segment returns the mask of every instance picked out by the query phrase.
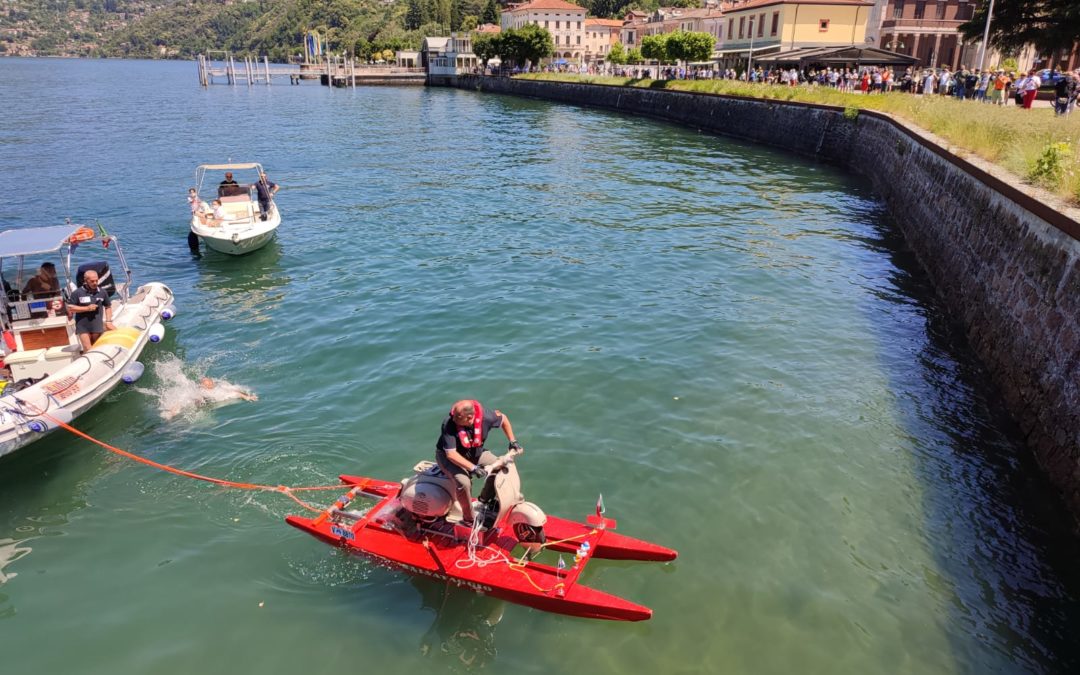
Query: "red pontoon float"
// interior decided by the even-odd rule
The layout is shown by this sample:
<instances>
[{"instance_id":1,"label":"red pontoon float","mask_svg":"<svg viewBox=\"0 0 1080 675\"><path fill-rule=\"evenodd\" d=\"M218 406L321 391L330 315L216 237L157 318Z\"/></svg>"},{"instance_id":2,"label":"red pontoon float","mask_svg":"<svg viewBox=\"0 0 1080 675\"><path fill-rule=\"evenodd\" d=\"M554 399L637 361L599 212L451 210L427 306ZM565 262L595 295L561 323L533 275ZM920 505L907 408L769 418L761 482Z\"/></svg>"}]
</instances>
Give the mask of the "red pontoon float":
<instances>
[{"instance_id":1,"label":"red pontoon float","mask_svg":"<svg viewBox=\"0 0 1080 675\"><path fill-rule=\"evenodd\" d=\"M514 460L521 451L512 451L493 464L476 507L476 522L470 527L462 526L449 478L429 461L416 465L414 475L398 483L344 474L340 479L351 488L333 506L314 518L288 516L286 522L320 539L416 575L453 583L480 593L551 612L589 618L630 621L649 620L652 609L576 583L586 564L593 558L671 562L678 554L672 549L615 533L615 521L603 517L602 502L584 524L545 515L539 508L523 499ZM573 555L572 564L547 565L529 559L544 548ZM378 501L367 511L348 510L350 503L360 496ZM512 554L519 545L526 552L517 560Z\"/></svg>"}]
</instances>

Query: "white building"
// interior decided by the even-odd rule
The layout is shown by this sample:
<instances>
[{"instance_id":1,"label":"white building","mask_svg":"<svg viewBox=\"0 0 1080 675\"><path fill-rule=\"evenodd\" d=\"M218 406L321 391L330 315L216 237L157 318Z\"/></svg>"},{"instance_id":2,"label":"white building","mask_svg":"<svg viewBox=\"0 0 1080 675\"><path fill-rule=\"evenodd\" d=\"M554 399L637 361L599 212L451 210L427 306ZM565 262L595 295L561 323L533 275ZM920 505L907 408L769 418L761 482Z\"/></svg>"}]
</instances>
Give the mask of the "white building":
<instances>
[{"instance_id":1,"label":"white building","mask_svg":"<svg viewBox=\"0 0 1080 675\"><path fill-rule=\"evenodd\" d=\"M453 33L449 38L435 37L424 38L421 49L422 60L426 65L429 76L438 77L454 76L472 72L478 65L478 60L471 48L471 34L466 32L461 34Z\"/></svg>"},{"instance_id":2,"label":"white building","mask_svg":"<svg viewBox=\"0 0 1080 675\"><path fill-rule=\"evenodd\" d=\"M583 59L585 51L585 22L587 9L564 0L534 0L523 4L510 5L501 12L501 26L503 30L519 28L531 24L544 28L552 35L555 49L554 58L579 61Z\"/></svg>"}]
</instances>

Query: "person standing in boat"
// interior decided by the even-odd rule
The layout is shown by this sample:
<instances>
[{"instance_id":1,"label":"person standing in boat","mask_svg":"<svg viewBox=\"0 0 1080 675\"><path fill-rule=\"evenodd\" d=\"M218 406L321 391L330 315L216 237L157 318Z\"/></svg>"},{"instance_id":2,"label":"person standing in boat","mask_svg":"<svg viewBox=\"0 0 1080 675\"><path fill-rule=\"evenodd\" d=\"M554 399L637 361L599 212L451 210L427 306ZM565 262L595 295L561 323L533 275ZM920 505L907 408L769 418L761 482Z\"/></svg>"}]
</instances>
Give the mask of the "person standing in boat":
<instances>
[{"instance_id":1,"label":"person standing in boat","mask_svg":"<svg viewBox=\"0 0 1080 675\"><path fill-rule=\"evenodd\" d=\"M454 404L441 426L440 435L436 445L436 460L441 469L455 480L457 496L462 512L462 523L471 524L473 517L471 502L471 477L484 478L487 474L486 467L498 459L483 447L492 428L500 428L508 440L510 449L522 449L516 438L509 419L501 411L484 408L477 400L460 400Z\"/></svg>"},{"instance_id":2,"label":"person standing in boat","mask_svg":"<svg viewBox=\"0 0 1080 675\"><path fill-rule=\"evenodd\" d=\"M67 303L68 312L75 318L75 331L84 352L90 349L93 344L105 330L113 330L111 302L109 294L98 286L99 277L95 270L87 270L83 277L83 284L76 289Z\"/></svg>"},{"instance_id":3,"label":"person standing in boat","mask_svg":"<svg viewBox=\"0 0 1080 675\"><path fill-rule=\"evenodd\" d=\"M231 196L241 193L241 191L238 183L235 181L231 172L226 172L223 180L219 183L218 190L218 197Z\"/></svg>"},{"instance_id":4,"label":"person standing in boat","mask_svg":"<svg viewBox=\"0 0 1080 675\"><path fill-rule=\"evenodd\" d=\"M266 221L268 218L270 207L273 195L279 190L279 186L275 183L269 181L265 172L261 172L259 180L255 185L257 193L261 214L260 219Z\"/></svg>"}]
</instances>

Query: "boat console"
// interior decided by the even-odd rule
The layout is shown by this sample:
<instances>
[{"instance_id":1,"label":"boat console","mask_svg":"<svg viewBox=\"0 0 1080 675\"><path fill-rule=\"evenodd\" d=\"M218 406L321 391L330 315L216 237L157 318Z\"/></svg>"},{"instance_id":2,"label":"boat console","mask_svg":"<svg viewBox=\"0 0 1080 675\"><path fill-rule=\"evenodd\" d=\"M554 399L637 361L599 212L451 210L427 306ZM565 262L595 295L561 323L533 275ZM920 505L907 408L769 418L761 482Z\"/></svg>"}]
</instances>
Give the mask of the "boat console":
<instances>
[{"instance_id":1,"label":"boat console","mask_svg":"<svg viewBox=\"0 0 1080 675\"><path fill-rule=\"evenodd\" d=\"M74 330L74 322L67 316L62 297L10 302L11 332L15 349L4 357L4 363L10 369L13 381L36 380L57 372L80 354L79 343Z\"/></svg>"}]
</instances>

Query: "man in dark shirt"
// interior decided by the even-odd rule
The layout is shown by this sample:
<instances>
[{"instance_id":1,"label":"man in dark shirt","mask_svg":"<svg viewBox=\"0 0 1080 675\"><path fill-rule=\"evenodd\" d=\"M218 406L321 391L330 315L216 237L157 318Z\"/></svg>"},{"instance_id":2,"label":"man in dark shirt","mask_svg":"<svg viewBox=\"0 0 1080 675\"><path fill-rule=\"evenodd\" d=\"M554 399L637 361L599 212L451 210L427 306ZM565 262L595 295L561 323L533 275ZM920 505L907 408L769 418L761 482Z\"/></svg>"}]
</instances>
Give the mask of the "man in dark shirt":
<instances>
[{"instance_id":1,"label":"man in dark shirt","mask_svg":"<svg viewBox=\"0 0 1080 675\"><path fill-rule=\"evenodd\" d=\"M1076 97L1078 84L1076 73L1064 73L1062 77L1055 83L1055 113L1058 115L1064 115L1070 111L1070 106Z\"/></svg>"},{"instance_id":2,"label":"man in dark shirt","mask_svg":"<svg viewBox=\"0 0 1080 675\"><path fill-rule=\"evenodd\" d=\"M224 179L219 183L218 192L219 197L228 196L232 196L240 193L240 188L237 182L233 178L233 174L230 172L226 172Z\"/></svg>"},{"instance_id":3,"label":"man in dark shirt","mask_svg":"<svg viewBox=\"0 0 1080 675\"><path fill-rule=\"evenodd\" d=\"M84 352L90 349L94 343L105 330L113 330L111 303L108 293L98 287L99 276L95 270L87 270L84 274L83 285L76 289L67 304L68 312L75 318L75 330Z\"/></svg>"},{"instance_id":4,"label":"man in dark shirt","mask_svg":"<svg viewBox=\"0 0 1080 675\"><path fill-rule=\"evenodd\" d=\"M261 220L265 221L268 217L271 201L274 194L278 191L279 187L277 184L269 181L266 174L260 172L260 180L255 184L261 213Z\"/></svg>"},{"instance_id":5,"label":"man in dark shirt","mask_svg":"<svg viewBox=\"0 0 1080 675\"><path fill-rule=\"evenodd\" d=\"M456 496L461 507L463 524L471 524L473 519L471 503L471 477L483 478L488 474L484 467L494 462L497 458L483 447L491 428L501 428L508 440L510 449L519 449L509 418L497 410L486 409L476 400L461 400L454 404L448 416L443 421L436 447L436 460L441 469L455 480L457 491Z\"/></svg>"}]
</instances>

